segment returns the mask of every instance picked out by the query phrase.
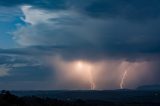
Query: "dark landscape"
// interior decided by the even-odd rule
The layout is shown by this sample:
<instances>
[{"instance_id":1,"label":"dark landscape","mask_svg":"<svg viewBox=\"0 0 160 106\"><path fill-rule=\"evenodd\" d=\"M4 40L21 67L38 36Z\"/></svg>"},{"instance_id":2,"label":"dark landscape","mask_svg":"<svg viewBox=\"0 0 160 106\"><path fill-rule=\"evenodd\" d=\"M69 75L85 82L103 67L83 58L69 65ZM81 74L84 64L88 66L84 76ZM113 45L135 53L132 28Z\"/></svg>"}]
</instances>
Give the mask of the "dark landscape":
<instances>
[{"instance_id":1,"label":"dark landscape","mask_svg":"<svg viewBox=\"0 0 160 106\"><path fill-rule=\"evenodd\" d=\"M160 90L158 89L153 89L155 86L147 86L147 87L143 86L145 87L140 87L136 90L129 90L125 89L119 90L75 90L60 90L40 91L8 91L2 90L0 96L0 106L159 106L160 104ZM146 89L149 87L149 88L153 88L151 89Z\"/></svg>"}]
</instances>

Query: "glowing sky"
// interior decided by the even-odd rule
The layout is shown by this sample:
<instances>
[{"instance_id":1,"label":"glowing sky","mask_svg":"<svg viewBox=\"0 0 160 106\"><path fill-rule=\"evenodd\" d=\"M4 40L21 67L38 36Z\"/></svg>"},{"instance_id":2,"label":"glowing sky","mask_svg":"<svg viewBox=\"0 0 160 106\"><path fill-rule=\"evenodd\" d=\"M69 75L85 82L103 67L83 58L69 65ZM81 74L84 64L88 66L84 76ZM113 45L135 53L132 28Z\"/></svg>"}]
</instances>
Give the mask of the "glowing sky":
<instances>
[{"instance_id":1,"label":"glowing sky","mask_svg":"<svg viewBox=\"0 0 160 106\"><path fill-rule=\"evenodd\" d=\"M158 0L1 0L0 3L0 76L0 89L12 89L25 90L38 89L42 90L53 89L95 89L99 90L104 89L112 89L135 88L142 85L159 84L160 80L160 29L159 31L160 23L160 7L159 9L160 1Z\"/></svg>"}]
</instances>

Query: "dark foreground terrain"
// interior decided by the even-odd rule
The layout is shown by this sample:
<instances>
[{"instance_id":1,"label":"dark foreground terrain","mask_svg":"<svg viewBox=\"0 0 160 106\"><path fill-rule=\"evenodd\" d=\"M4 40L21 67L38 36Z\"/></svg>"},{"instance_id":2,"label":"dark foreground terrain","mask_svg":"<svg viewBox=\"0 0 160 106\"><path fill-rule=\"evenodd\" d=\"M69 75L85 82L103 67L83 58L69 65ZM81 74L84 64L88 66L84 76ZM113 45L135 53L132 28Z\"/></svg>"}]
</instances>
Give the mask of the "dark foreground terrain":
<instances>
[{"instance_id":1,"label":"dark foreground terrain","mask_svg":"<svg viewBox=\"0 0 160 106\"><path fill-rule=\"evenodd\" d=\"M4 91L3 89L0 94L0 106L160 106L160 91L143 91L139 90L133 91L129 90L125 90L105 91L11 91L11 93L8 91Z\"/></svg>"}]
</instances>

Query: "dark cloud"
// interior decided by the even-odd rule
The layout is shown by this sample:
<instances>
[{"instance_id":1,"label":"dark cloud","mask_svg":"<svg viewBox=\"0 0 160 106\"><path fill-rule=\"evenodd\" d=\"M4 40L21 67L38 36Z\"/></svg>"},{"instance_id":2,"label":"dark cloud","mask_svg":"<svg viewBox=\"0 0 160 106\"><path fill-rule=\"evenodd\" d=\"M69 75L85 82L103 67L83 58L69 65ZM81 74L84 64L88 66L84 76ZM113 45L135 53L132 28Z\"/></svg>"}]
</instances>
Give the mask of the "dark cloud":
<instances>
[{"instance_id":1,"label":"dark cloud","mask_svg":"<svg viewBox=\"0 0 160 106\"><path fill-rule=\"evenodd\" d=\"M54 43L64 45L68 44L72 46L74 45L82 48L88 45L94 48L103 49L99 51L105 51L118 54L121 53L127 54L138 53L159 53L159 43L160 39L159 34L160 34L159 29L158 30L160 21L159 19L160 13L159 14L160 8L159 6L160 2L159 0L140 0L142 1L136 0L132 1L132 0L83 0L76 1L72 0L41 0L37 1L29 0L23 1L25 0L18 0L14 1L7 0L3 1L0 1L0 6L12 6L23 5L27 4L36 7L45 9L52 12L52 8L63 10L73 9L81 15L87 15L92 18L87 18L90 19L99 18L103 20L103 23L96 22L96 20L87 23L80 21L78 24L79 19L71 17L67 17L70 21L70 22L64 17L60 19L57 19L62 27L61 29L56 30L50 26L46 25L39 25L29 28L25 29L27 34L32 28L32 33L34 32L38 33L36 39L43 44L52 45ZM73 28L78 26L85 27L89 30L86 34L81 28ZM93 46L92 40L94 37L97 39L93 41L97 43ZM68 31L67 28L77 30L79 31ZM77 33L80 34L82 33L82 37L76 36ZM83 36L90 36L87 40ZM37 32L37 29L44 29L42 30ZM54 19L49 21L51 22L56 20ZM80 23L84 23L84 25L79 25ZM25 36L21 32L20 35ZM75 26L74 23L78 23ZM28 41L27 44L31 44ZM51 35L54 33L54 36ZM35 44L38 45L39 43Z\"/></svg>"},{"instance_id":2,"label":"dark cloud","mask_svg":"<svg viewBox=\"0 0 160 106\"><path fill-rule=\"evenodd\" d=\"M142 59L148 60L153 58L158 56L160 52L159 42L160 40L159 33L158 29L154 28L152 28L152 24L150 21L147 26L147 24L140 24L128 25L124 26L123 22L119 22L121 23L116 24L116 26L114 25L107 30L103 29L102 30L99 34L100 35L96 35L96 44L91 43L86 40L80 38L76 38L76 35L74 40L73 36L69 36L64 39L63 36L69 35L69 33L64 33L62 30L60 33L62 32L62 38L61 36L57 36L57 37L51 35L55 32L49 31L45 33L47 31L43 31L33 37L37 36L38 37L42 36L44 37L41 41L37 41L41 43L44 39L44 43L46 44L40 44L40 46L31 46L22 48L12 49L2 49L0 50L1 54L16 55L40 56L47 55L60 55L64 58L68 60L80 59L81 58L89 60L108 59L115 59L113 60L119 59L132 60L130 61L144 60ZM62 44L66 41L71 43L68 45ZM160 24L156 20L156 25ZM56 46L54 41L57 41ZM84 36L88 36L86 35L81 35ZM92 38L92 36L88 38Z\"/></svg>"},{"instance_id":3,"label":"dark cloud","mask_svg":"<svg viewBox=\"0 0 160 106\"><path fill-rule=\"evenodd\" d=\"M0 77L0 81L14 81L12 82L19 81L45 81L49 79L50 77L54 77L50 75L52 75L52 73L51 69L48 68L43 66L18 66L20 67L12 68L9 73L10 75L4 77Z\"/></svg>"},{"instance_id":4,"label":"dark cloud","mask_svg":"<svg viewBox=\"0 0 160 106\"><path fill-rule=\"evenodd\" d=\"M66 5L67 9L62 7L62 13L64 9L65 10L72 10L76 11L79 15L74 15L68 11L69 15L65 16L59 16L58 18L54 18L49 20L47 19L48 23L37 23L39 24L23 27L21 28L14 34L17 41L20 45L28 46L32 45L63 46L67 46L67 50L78 52L81 56L83 52L92 51L92 54L98 55L98 51L100 54L111 54L128 56L134 54L156 54L160 52L159 45L160 38L159 35L160 33L158 28L160 24L159 13L160 8L159 7L160 2L157 0L149 1L151 0L140 0L142 1L134 0L135 1L127 0L111 0L113 1L107 0L81 0L83 1L65 0L66 1L61 0L59 1L57 0L53 1L50 0L46 1L39 1L39 3L30 1L27 1L26 4L30 4L34 7L42 5L48 7L56 5ZM54 13L51 8L40 7L47 10L45 11L50 11L48 14ZM46 3L49 5L43 5ZM57 28L54 26L60 26ZM18 2L14 4L18 4Z\"/></svg>"},{"instance_id":5,"label":"dark cloud","mask_svg":"<svg viewBox=\"0 0 160 106\"><path fill-rule=\"evenodd\" d=\"M111 0L113 1L107 0L99 0L92 2L86 8L85 6L85 11L92 16L102 17L107 18L105 17L116 18L122 18L139 20L140 19L141 21L149 18L159 18L159 14L160 15L158 11L160 10L159 6L160 2L159 0L152 0L154 1L146 0L128 0Z\"/></svg>"},{"instance_id":6,"label":"dark cloud","mask_svg":"<svg viewBox=\"0 0 160 106\"><path fill-rule=\"evenodd\" d=\"M160 14L159 12L160 8L159 6L160 2L159 0L136 0L132 1L134 0L80 0L76 1L72 0L34 0L15 0L17 1L10 0L6 0L4 1L0 1L0 5L3 6L13 6L28 5L32 5L39 8L42 8L50 10L55 9L67 9L72 8L76 10L77 11L82 12L91 16L98 17L104 17L104 18L108 17L113 18L117 17L118 18L137 19L143 20L151 18L159 18Z\"/></svg>"},{"instance_id":7,"label":"dark cloud","mask_svg":"<svg viewBox=\"0 0 160 106\"><path fill-rule=\"evenodd\" d=\"M1 49L0 52L0 69L2 72L2 68L7 74L0 73L1 74L0 81L3 82L1 81L7 82L11 82L15 83L17 81L28 81L44 81L50 78L51 77L53 77L53 71L44 63L45 59L43 60L42 54L44 55L43 51L41 54L37 55L39 53L35 52L32 52L32 56L30 52L33 51L33 48L38 49L38 46L37 48L33 47L29 47L27 48L9 49ZM40 49L39 52L41 52Z\"/></svg>"},{"instance_id":8,"label":"dark cloud","mask_svg":"<svg viewBox=\"0 0 160 106\"><path fill-rule=\"evenodd\" d=\"M71 56L75 58L80 57L92 58L97 57L97 58L101 57L103 58L108 55L112 57L131 58L129 57L135 58L139 58L139 56L152 55L159 54L160 52L160 43L159 45L160 38L159 34L160 34L159 30L157 29L159 25L159 20L155 21L148 21L148 23L135 23L130 21L114 20L110 20L112 21L101 23L95 22L89 22L89 24L79 25L67 26L62 24L62 28L58 29L53 28L54 26L51 29L50 26L46 26L44 25L39 28L39 26L34 26L28 29L28 27L24 29L19 31L16 35L18 37L22 36L22 38L17 38L17 40L20 44L25 45L25 44L30 45L40 45L43 47L44 51L49 52L55 49L54 47L61 47L63 48L59 48L59 51L63 52L58 54L70 54L71 52ZM37 52L37 54L41 53L42 52ZM72 54L73 51L76 54ZM42 29L43 30L36 30L38 29ZM35 50L33 49L33 51L37 51ZM36 34L32 33L35 32ZM40 40L36 40L39 39L40 37ZM28 41L25 40L28 39Z\"/></svg>"},{"instance_id":9,"label":"dark cloud","mask_svg":"<svg viewBox=\"0 0 160 106\"><path fill-rule=\"evenodd\" d=\"M65 0L33 0L35 1L31 0L15 0L17 1L10 0L6 0L4 1L0 1L0 5L3 6L14 6L29 5L33 5L37 7L49 8L53 7L52 8L58 9L56 8L60 9L65 7Z\"/></svg>"}]
</instances>

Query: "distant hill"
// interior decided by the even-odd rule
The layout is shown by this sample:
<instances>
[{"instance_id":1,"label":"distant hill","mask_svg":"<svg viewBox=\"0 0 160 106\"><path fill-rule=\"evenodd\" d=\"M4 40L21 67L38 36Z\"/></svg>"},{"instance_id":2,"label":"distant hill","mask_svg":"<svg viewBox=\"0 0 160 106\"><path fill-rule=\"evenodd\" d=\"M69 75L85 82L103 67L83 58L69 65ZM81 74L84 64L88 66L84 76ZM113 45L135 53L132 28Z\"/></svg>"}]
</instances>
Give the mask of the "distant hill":
<instances>
[{"instance_id":1,"label":"distant hill","mask_svg":"<svg viewBox=\"0 0 160 106\"><path fill-rule=\"evenodd\" d=\"M160 85L142 85L144 86L140 86L136 89L139 90L160 90Z\"/></svg>"},{"instance_id":2,"label":"distant hill","mask_svg":"<svg viewBox=\"0 0 160 106\"><path fill-rule=\"evenodd\" d=\"M115 90L94 91L49 91L15 91L18 93L23 95L25 96L17 96L12 93L14 91L10 92L4 90L0 92L0 106L160 106L160 91L153 91L133 90L126 91L124 90L119 91Z\"/></svg>"}]
</instances>

